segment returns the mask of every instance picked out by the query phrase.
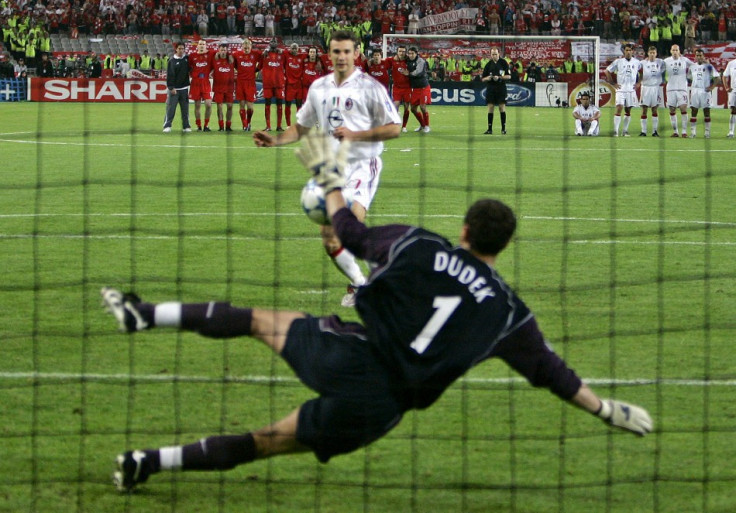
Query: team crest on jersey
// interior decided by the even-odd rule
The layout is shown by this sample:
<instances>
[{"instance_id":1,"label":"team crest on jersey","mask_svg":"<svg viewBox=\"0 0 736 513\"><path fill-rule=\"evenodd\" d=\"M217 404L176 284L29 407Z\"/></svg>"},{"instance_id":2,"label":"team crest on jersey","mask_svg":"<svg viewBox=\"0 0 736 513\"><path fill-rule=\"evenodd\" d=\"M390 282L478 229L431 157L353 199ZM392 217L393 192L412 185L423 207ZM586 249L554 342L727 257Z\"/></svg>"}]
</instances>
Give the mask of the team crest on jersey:
<instances>
[{"instance_id":1,"label":"team crest on jersey","mask_svg":"<svg viewBox=\"0 0 736 513\"><path fill-rule=\"evenodd\" d=\"M351 110L354 104L352 98L347 98L345 102L345 109L347 110Z\"/></svg>"}]
</instances>

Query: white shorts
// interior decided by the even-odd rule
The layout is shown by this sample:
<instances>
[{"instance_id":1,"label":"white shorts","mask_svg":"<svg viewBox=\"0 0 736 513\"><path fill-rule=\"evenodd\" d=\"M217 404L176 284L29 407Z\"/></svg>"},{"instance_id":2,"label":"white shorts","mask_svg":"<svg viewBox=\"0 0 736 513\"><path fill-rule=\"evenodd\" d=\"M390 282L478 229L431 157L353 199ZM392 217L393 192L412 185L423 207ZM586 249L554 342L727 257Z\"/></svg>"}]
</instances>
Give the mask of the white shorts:
<instances>
[{"instance_id":1,"label":"white shorts","mask_svg":"<svg viewBox=\"0 0 736 513\"><path fill-rule=\"evenodd\" d=\"M641 91L641 98L640 103L642 106L653 107L657 107L661 105L663 100L663 94L661 86L642 86Z\"/></svg>"},{"instance_id":2,"label":"white shorts","mask_svg":"<svg viewBox=\"0 0 736 513\"><path fill-rule=\"evenodd\" d=\"M733 92L728 93L728 107L736 107L736 90L731 91Z\"/></svg>"},{"instance_id":3,"label":"white shorts","mask_svg":"<svg viewBox=\"0 0 736 513\"><path fill-rule=\"evenodd\" d=\"M695 89L691 89L690 98L690 107L700 109L711 109L711 95L710 91Z\"/></svg>"},{"instance_id":4,"label":"white shorts","mask_svg":"<svg viewBox=\"0 0 736 513\"><path fill-rule=\"evenodd\" d=\"M377 191L382 169L382 161L380 157L372 157L372 158L350 161L348 163L346 171L348 177L345 187L342 189L351 191L353 200L359 202L367 211Z\"/></svg>"},{"instance_id":5,"label":"white shorts","mask_svg":"<svg viewBox=\"0 0 736 513\"><path fill-rule=\"evenodd\" d=\"M638 107L638 100L635 91L625 91L617 90L615 96L615 105L622 105L625 107Z\"/></svg>"},{"instance_id":6,"label":"white shorts","mask_svg":"<svg viewBox=\"0 0 736 513\"><path fill-rule=\"evenodd\" d=\"M670 91L668 90L666 95L667 101L667 107L672 108L683 106L687 106L688 100L687 95L687 91L682 91L678 90Z\"/></svg>"}]
</instances>

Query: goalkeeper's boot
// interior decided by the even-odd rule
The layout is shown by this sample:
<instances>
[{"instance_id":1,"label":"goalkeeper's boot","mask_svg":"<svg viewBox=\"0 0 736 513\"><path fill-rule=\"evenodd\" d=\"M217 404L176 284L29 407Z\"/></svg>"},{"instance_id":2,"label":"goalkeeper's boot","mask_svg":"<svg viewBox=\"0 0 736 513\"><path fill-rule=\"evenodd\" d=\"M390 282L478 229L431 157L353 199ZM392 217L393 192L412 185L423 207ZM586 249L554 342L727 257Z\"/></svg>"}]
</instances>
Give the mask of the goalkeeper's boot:
<instances>
[{"instance_id":1,"label":"goalkeeper's boot","mask_svg":"<svg viewBox=\"0 0 736 513\"><path fill-rule=\"evenodd\" d=\"M103 287L100 292L102 297L104 308L114 315L118 322L120 331L129 332L141 331L150 327L150 323L143 317L138 308L141 301L139 297L132 293L122 293L118 290L110 287Z\"/></svg>"},{"instance_id":2,"label":"goalkeeper's boot","mask_svg":"<svg viewBox=\"0 0 736 513\"><path fill-rule=\"evenodd\" d=\"M113 474L113 481L118 490L122 492L131 492L138 484L146 482L154 470L149 459L144 451L134 450L119 454L116 459L117 469Z\"/></svg>"},{"instance_id":3,"label":"goalkeeper's boot","mask_svg":"<svg viewBox=\"0 0 736 513\"><path fill-rule=\"evenodd\" d=\"M357 287L351 284L347 286L347 293L343 297L341 301L341 306L348 308L354 307L356 298Z\"/></svg>"}]
</instances>

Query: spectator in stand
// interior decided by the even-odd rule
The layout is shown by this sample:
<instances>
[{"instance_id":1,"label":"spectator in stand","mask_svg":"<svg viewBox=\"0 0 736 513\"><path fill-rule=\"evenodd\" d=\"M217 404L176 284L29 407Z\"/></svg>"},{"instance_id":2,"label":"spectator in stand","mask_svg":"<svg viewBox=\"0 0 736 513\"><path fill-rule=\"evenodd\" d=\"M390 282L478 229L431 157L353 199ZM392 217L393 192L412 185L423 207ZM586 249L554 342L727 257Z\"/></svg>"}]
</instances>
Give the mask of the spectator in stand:
<instances>
[{"instance_id":1,"label":"spectator in stand","mask_svg":"<svg viewBox=\"0 0 736 513\"><path fill-rule=\"evenodd\" d=\"M532 83L541 82L542 80L541 74L541 70L539 69L534 61L532 61L526 71L524 77L524 82Z\"/></svg>"},{"instance_id":2,"label":"spectator in stand","mask_svg":"<svg viewBox=\"0 0 736 513\"><path fill-rule=\"evenodd\" d=\"M17 77L21 77L24 73L27 75L28 68L25 62L25 58L19 58L17 62L14 66L14 76Z\"/></svg>"},{"instance_id":3,"label":"spectator in stand","mask_svg":"<svg viewBox=\"0 0 736 513\"><path fill-rule=\"evenodd\" d=\"M198 14L196 22L198 30L198 34L202 37L207 37L208 33L209 18L203 7Z\"/></svg>"},{"instance_id":4,"label":"spectator in stand","mask_svg":"<svg viewBox=\"0 0 736 513\"><path fill-rule=\"evenodd\" d=\"M263 37L265 33L265 17L261 10L262 9L257 9L253 19L254 27L254 32L255 36L259 37Z\"/></svg>"},{"instance_id":5,"label":"spectator in stand","mask_svg":"<svg viewBox=\"0 0 736 513\"><path fill-rule=\"evenodd\" d=\"M100 78L102 75L102 66L96 53L93 51L90 55L90 61L87 67L87 74L89 78Z\"/></svg>"},{"instance_id":6,"label":"spectator in stand","mask_svg":"<svg viewBox=\"0 0 736 513\"><path fill-rule=\"evenodd\" d=\"M275 37L275 17L272 10L268 9L264 17L264 29L266 37Z\"/></svg>"},{"instance_id":7,"label":"spectator in stand","mask_svg":"<svg viewBox=\"0 0 736 513\"><path fill-rule=\"evenodd\" d=\"M696 36L697 30L697 20L691 17L688 21L685 30L685 51L688 52L692 51L695 47Z\"/></svg>"}]
</instances>

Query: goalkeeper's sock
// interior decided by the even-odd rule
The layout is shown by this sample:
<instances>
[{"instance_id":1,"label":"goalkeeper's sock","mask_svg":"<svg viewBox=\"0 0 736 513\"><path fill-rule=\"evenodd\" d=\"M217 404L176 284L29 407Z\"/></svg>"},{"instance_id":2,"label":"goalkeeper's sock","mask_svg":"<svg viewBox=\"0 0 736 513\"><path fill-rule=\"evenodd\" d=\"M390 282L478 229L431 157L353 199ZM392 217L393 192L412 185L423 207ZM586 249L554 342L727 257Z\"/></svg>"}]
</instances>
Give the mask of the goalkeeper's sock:
<instances>
[{"instance_id":1,"label":"goalkeeper's sock","mask_svg":"<svg viewBox=\"0 0 736 513\"><path fill-rule=\"evenodd\" d=\"M505 131L506 129L506 113L507 112L503 111L499 113L501 114L500 115L502 127L502 131Z\"/></svg>"},{"instance_id":2,"label":"goalkeeper's sock","mask_svg":"<svg viewBox=\"0 0 736 513\"><path fill-rule=\"evenodd\" d=\"M494 119L494 114L492 113L488 113L487 116L487 120L488 130L492 130L493 123Z\"/></svg>"},{"instance_id":3,"label":"goalkeeper's sock","mask_svg":"<svg viewBox=\"0 0 736 513\"><path fill-rule=\"evenodd\" d=\"M423 127L424 125L424 121L423 116L420 111L419 111L412 112L420 125L420 127Z\"/></svg>"},{"instance_id":4,"label":"goalkeeper's sock","mask_svg":"<svg viewBox=\"0 0 736 513\"><path fill-rule=\"evenodd\" d=\"M202 439L195 443L182 446L164 447L158 450L145 450L146 457L151 459L151 466L155 473L160 470L229 470L240 464L253 461L256 457L255 441L252 434L248 433L243 435L214 436Z\"/></svg>"},{"instance_id":5,"label":"goalkeeper's sock","mask_svg":"<svg viewBox=\"0 0 736 513\"><path fill-rule=\"evenodd\" d=\"M349 279L354 286L361 286L365 284L366 280L358 263L353 254L345 248L341 247L336 251L329 254L329 255L338 269Z\"/></svg>"},{"instance_id":6,"label":"goalkeeper's sock","mask_svg":"<svg viewBox=\"0 0 736 513\"><path fill-rule=\"evenodd\" d=\"M408 121L410 112L408 108L407 110L405 107L403 114L402 123L402 128L406 128Z\"/></svg>"},{"instance_id":7,"label":"goalkeeper's sock","mask_svg":"<svg viewBox=\"0 0 736 513\"><path fill-rule=\"evenodd\" d=\"M161 327L173 327L188 331L194 331L211 338L228 338L252 334L252 309L235 307L226 302L193 303L185 304L178 302L166 302L154 306L152 319L153 325ZM145 319L145 314L141 312Z\"/></svg>"},{"instance_id":8,"label":"goalkeeper's sock","mask_svg":"<svg viewBox=\"0 0 736 513\"><path fill-rule=\"evenodd\" d=\"M287 127L291 127L291 105L290 103L286 105L285 110L285 122Z\"/></svg>"},{"instance_id":9,"label":"goalkeeper's sock","mask_svg":"<svg viewBox=\"0 0 736 513\"><path fill-rule=\"evenodd\" d=\"M242 107L239 111L241 121L243 128L247 127L247 123L248 125L246 110Z\"/></svg>"},{"instance_id":10,"label":"goalkeeper's sock","mask_svg":"<svg viewBox=\"0 0 736 513\"><path fill-rule=\"evenodd\" d=\"M424 114L424 126L429 126L430 124L429 115L429 111L426 111L422 114Z\"/></svg>"},{"instance_id":11,"label":"goalkeeper's sock","mask_svg":"<svg viewBox=\"0 0 736 513\"><path fill-rule=\"evenodd\" d=\"M641 115L641 133L647 134L647 126L648 124L646 115Z\"/></svg>"}]
</instances>

